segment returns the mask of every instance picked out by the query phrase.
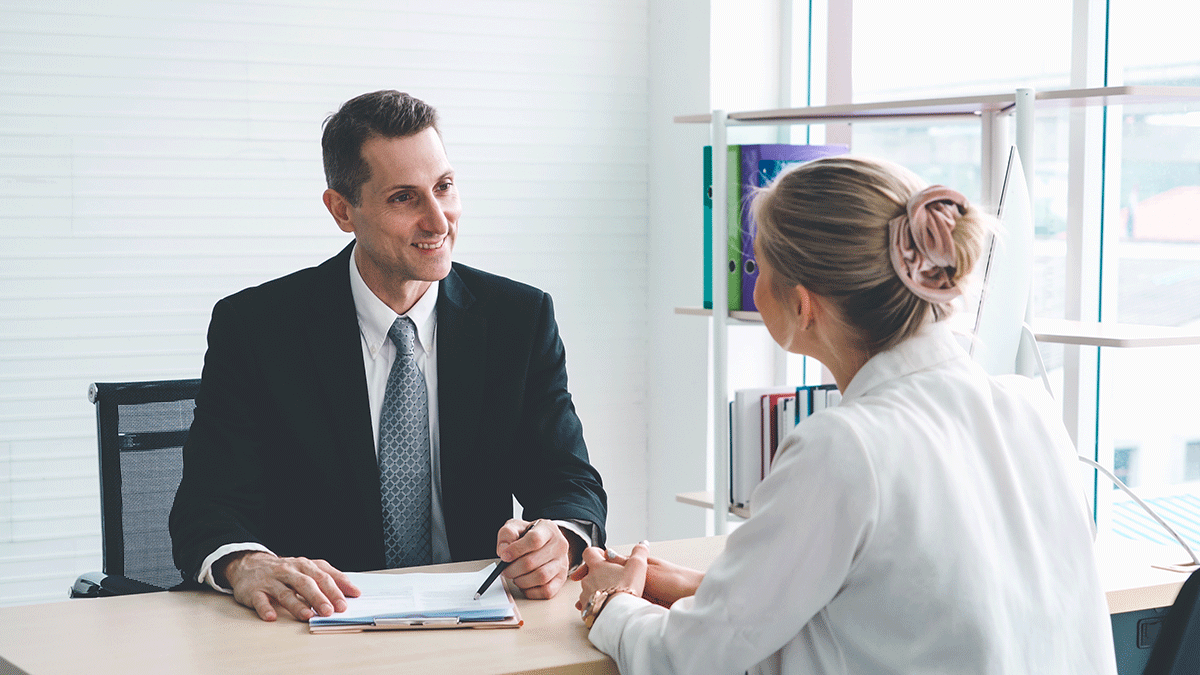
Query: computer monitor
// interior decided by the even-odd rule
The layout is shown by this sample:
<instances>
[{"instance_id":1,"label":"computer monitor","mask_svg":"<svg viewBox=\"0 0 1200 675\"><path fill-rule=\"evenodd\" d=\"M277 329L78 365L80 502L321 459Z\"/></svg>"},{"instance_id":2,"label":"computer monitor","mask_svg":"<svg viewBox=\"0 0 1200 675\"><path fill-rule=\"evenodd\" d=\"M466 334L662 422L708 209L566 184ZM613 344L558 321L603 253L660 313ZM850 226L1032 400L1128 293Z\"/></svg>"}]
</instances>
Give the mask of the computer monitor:
<instances>
[{"instance_id":1,"label":"computer monitor","mask_svg":"<svg viewBox=\"0 0 1200 675\"><path fill-rule=\"evenodd\" d=\"M1028 316L1032 275L1034 221L1030 195L1019 155L1015 147L1010 150L1007 168L998 203L997 215L1002 227L990 238L987 255L979 263L983 265L982 278L977 285L977 300L973 314L974 322L969 348L971 355L990 375L1017 373L1017 362L1021 341L1021 329Z\"/></svg>"}]
</instances>

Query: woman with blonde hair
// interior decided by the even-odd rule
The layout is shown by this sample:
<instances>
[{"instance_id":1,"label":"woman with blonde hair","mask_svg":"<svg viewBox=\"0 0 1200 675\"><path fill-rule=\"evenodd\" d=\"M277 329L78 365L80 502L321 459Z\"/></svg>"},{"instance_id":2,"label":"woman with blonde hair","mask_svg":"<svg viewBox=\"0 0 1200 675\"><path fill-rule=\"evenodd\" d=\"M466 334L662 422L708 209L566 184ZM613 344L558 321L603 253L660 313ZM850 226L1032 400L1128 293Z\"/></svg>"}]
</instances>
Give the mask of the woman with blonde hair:
<instances>
[{"instance_id":1,"label":"woman with blonde hair","mask_svg":"<svg viewBox=\"0 0 1200 675\"><path fill-rule=\"evenodd\" d=\"M760 268L754 299L773 339L790 352L812 356L828 367L843 395L839 405L811 416L782 440L770 473L753 494L754 514L728 537L725 550L705 574L649 557L646 544L638 544L628 558L590 548L574 578L583 582L579 605L594 645L616 659L622 673L1077 673L1090 675L1116 673L1110 621L1093 554L1089 516L1075 481L1074 448L1050 398L1038 383L1019 376L991 377L972 361L943 321L982 251L993 220L956 191L926 184L903 167L862 157L843 156L812 161L788 171L754 197L755 251Z\"/></svg>"}]
</instances>

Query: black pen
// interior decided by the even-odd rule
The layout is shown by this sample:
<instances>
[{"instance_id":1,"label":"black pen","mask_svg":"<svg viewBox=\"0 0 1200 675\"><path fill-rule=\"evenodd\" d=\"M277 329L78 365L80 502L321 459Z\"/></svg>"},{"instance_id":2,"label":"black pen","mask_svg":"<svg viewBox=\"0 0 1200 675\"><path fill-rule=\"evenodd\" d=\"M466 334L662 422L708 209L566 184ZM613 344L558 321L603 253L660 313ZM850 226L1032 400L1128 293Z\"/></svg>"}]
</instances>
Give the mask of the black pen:
<instances>
[{"instance_id":1,"label":"black pen","mask_svg":"<svg viewBox=\"0 0 1200 675\"><path fill-rule=\"evenodd\" d=\"M475 594L473 599L478 600L482 595L495 581L510 563L508 562L500 561L495 568L479 588ZM525 537L541 519L537 519L529 524L520 534L519 539Z\"/></svg>"}]
</instances>

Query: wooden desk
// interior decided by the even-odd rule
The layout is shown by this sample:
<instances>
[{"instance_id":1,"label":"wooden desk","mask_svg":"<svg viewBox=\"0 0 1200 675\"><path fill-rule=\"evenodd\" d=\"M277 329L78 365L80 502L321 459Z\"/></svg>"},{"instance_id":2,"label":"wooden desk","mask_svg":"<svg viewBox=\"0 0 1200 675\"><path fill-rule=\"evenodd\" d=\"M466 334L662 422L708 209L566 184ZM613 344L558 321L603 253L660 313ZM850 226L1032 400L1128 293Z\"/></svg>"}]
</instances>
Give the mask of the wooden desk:
<instances>
[{"instance_id":1,"label":"wooden desk","mask_svg":"<svg viewBox=\"0 0 1200 675\"><path fill-rule=\"evenodd\" d=\"M518 629L379 632L341 635L310 635L306 624L287 619L267 624L228 597L209 591L162 593L99 599L84 599L0 609L0 674L52 675L85 672L100 675L169 671L178 675L252 672L258 675L316 673L437 672L495 674L528 673L616 674L614 662L591 646L574 605L580 585L569 581L555 599L547 601L517 599L525 625ZM1170 605L1187 575L1152 568L1150 563L1179 563L1187 556L1178 548L1144 545L1124 539L1100 543L1101 571L1111 613L1116 614ZM651 553L690 567L706 569L724 547L724 536L651 543ZM490 561L422 567L410 571L475 571ZM4 660L21 670L8 671ZM626 553L631 546L613 547Z\"/></svg>"},{"instance_id":2,"label":"wooden desk","mask_svg":"<svg viewBox=\"0 0 1200 675\"><path fill-rule=\"evenodd\" d=\"M1105 589L1111 615L1167 607L1173 603L1188 573L1159 568L1154 565L1181 565L1191 561L1185 551L1177 545L1163 545L1134 541L1116 535L1097 541L1097 551L1102 583Z\"/></svg>"},{"instance_id":3,"label":"wooden desk","mask_svg":"<svg viewBox=\"0 0 1200 675\"><path fill-rule=\"evenodd\" d=\"M162 672L177 674L252 673L256 675L318 673L468 673L491 674L530 673L617 674L614 661L591 646L574 604L579 596L579 583L568 581L554 600L517 600L525 625L519 629L398 631L337 635L311 635L306 624L287 619L268 624L226 596L210 591L191 591L93 599L78 599L46 604L0 608L0 657L30 675L88 674L97 675ZM724 547L724 537L651 543L652 554L704 570ZM476 571L491 561L421 567L410 571ZM631 546L613 548L627 554ZM6 674L5 664L0 660L0 674Z\"/></svg>"}]
</instances>

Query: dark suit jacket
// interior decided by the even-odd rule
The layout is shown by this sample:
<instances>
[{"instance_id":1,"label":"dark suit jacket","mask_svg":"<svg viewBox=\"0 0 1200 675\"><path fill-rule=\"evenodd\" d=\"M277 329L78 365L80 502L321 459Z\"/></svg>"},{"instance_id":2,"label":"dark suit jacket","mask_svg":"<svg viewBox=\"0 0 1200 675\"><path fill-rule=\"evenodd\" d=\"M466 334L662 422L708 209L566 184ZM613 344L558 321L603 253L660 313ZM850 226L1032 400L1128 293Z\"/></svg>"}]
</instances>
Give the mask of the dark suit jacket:
<instances>
[{"instance_id":1,"label":"dark suit jacket","mask_svg":"<svg viewBox=\"0 0 1200 675\"><path fill-rule=\"evenodd\" d=\"M379 482L358 322L349 284L349 246L327 262L224 298L214 307L195 417L184 452L184 473L170 517L175 560L187 579L194 579L204 558L223 544L259 541L279 555L323 558L344 572L384 568L383 534ZM598 525L603 546L606 499L599 475L589 463L580 425L568 392L564 352L548 295L529 286L457 264L440 285L437 303L437 330L440 450L444 513L451 555L457 561L495 557L496 532L512 514L512 496L522 503L525 518L581 519Z\"/></svg>"}]
</instances>

